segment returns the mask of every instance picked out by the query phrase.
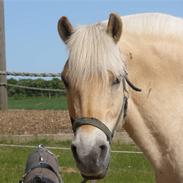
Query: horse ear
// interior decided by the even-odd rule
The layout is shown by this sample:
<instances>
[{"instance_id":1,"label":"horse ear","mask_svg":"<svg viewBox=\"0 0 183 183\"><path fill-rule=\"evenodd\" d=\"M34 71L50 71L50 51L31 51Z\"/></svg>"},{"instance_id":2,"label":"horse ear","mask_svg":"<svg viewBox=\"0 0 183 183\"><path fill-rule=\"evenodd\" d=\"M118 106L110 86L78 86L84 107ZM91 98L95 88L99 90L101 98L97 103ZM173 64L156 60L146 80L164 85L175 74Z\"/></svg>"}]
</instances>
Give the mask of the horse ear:
<instances>
[{"instance_id":1,"label":"horse ear","mask_svg":"<svg viewBox=\"0 0 183 183\"><path fill-rule=\"evenodd\" d=\"M112 37L116 44L118 42L121 36L122 30L122 22L120 16L114 13L111 13L109 17L109 19L107 27L107 32L111 37L112 35Z\"/></svg>"},{"instance_id":2,"label":"horse ear","mask_svg":"<svg viewBox=\"0 0 183 183\"><path fill-rule=\"evenodd\" d=\"M68 40L74 31L74 30L71 24L67 18L67 17L64 16L60 18L58 22L58 32L62 40L63 40L66 44Z\"/></svg>"}]
</instances>

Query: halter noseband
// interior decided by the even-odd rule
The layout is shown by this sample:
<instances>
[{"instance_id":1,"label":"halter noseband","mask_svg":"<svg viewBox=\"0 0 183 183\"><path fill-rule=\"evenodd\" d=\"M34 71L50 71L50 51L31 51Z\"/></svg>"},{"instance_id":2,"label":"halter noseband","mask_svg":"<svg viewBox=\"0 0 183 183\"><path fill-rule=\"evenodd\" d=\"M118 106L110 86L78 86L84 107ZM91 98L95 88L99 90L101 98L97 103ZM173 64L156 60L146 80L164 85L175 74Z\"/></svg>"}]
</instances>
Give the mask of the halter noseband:
<instances>
[{"instance_id":1,"label":"halter noseband","mask_svg":"<svg viewBox=\"0 0 183 183\"><path fill-rule=\"evenodd\" d=\"M95 127L99 129L104 132L110 144L111 144L114 133L120 121L124 119L126 115L127 111L128 101L128 96L124 95L123 100L122 106L116 123L112 131L103 123L99 120L95 118L90 118L86 117L78 118L73 121L72 128L74 133L76 133L76 130L81 126L86 125L90 125ZM140 92L141 90L132 84L126 76L122 79L123 83L123 89L124 93L128 93L126 89L126 83L134 90Z\"/></svg>"}]
</instances>

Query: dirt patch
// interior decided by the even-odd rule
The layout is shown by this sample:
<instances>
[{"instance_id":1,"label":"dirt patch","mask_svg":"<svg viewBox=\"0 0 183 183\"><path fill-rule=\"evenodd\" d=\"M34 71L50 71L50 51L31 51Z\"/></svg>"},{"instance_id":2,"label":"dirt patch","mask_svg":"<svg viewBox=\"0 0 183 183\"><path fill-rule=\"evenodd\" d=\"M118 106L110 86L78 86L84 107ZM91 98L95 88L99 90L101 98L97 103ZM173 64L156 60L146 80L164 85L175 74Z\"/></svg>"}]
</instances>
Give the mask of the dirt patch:
<instances>
[{"instance_id":1,"label":"dirt patch","mask_svg":"<svg viewBox=\"0 0 183 183\"><path fill-rule=\"evenodd\" d=\"M44 139L65 140L69 140L73 138L73 134L70 121L69 118L68 111L46 110L9 110L8 112L4 112L0 111L0 140L13 141L20 143L18 142L25 142L30 141L36 139ZM122 130L121 130L116 133L115 134L113 141L126 143L133 143L133 142L126 133Z\"/></svg>"},{"instance_id":2,"label":"dirt patch","mask_svg":"<svg viewBox=\"0 0 183 183\"><path fill-rule=\"evenodd\" d=\"M67 111L62 111L42 110L11 110L7 112L0 112L0 134L3 135L19 135L36 134L34 135L43 134L53 134L68 133L72 133L71 126L69 119L69 116Z\"/></svg>"},{"instance_id":3,"label":"dirt patch","mask_svg":"<svg viewBox=\"0 0 183 183\"><path fill-rule=\"evenodd\" d=\"M60 172L63 173L61 172L66 173L79 173L79 172L76 168L68 167L62 167Z\"/></svg>"}]
</instances>

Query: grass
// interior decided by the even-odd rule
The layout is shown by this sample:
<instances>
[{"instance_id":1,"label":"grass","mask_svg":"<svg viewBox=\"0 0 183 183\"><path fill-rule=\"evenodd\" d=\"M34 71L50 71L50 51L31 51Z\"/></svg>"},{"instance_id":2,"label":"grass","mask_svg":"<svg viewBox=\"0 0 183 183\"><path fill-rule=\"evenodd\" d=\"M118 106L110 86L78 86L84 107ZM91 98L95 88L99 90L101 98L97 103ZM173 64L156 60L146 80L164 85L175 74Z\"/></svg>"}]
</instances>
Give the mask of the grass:
<instances>
[{"instance_id":1,"label":"grass","mask_svg":"<svg viewBox=\"0 0 183 183\"><path fill-rule=\"evenodd\" d=\"M49 109L56 110L66 110L67 108L67 103L66 98L65 96L62 96L58 97L53 97L49 99L48 97L18 97L14 98L9 97L8 102L9 109L21 109L45 110Z\"/></svg>"},{"instance_id":2,"label":"grass","mask_svg":"<svg viewBox=\"0 0 183 183\"><path fill-rule=\"evenodd\" d=\"M111 153L111 159L110 166L108 174L106 178L97 182L104 183L154 183L154 178L152 168L142 154L129 154ZM27 148L12 148L4 147L0 149L0 183L14 183L18 182L23 173L25 164L27 157L31 150ZM51 150L58 157L59 163L61 167L61 172L63 179L65 183L77 183L81 182L81 178L79 172L75 166L74 160L73 160L71 152L67 150ZM43 141L36 141L27 143L30 145L44 144L47 146L70 147L70 142L64 142L41 140ZM137 150L136 146L132 145L124 145L114 144L112 147L113 150ZM3 141L2 143L7 143Z\"/></svg>"}]
</instances>

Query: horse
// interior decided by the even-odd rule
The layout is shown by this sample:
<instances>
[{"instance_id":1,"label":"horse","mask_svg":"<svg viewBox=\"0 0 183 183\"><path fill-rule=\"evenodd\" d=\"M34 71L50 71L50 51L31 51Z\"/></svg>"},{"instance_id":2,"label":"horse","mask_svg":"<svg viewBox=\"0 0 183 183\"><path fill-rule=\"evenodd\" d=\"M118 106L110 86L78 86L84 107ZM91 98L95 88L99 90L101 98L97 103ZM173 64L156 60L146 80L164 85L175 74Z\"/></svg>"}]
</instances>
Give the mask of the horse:
<instances>
[{"instance_id":1,"label":"horse","mask_svg":"<svg viewBox=\"0 0 183 183\"><path fill-rule=\"evenodd\" d=\"M157 183L183 183L183 19L166 14L156 13L144 13L124 16L122 17L115 13L111 13L108 20L91 25L78 26L74 28L66 16L61 17L58 22L58 31L61 38L67 46L69 53L69 57L65 64L62 74L62 79L67 90L68 109L74 133L74 138L71 145L71 148L74 158L82 176L86 179L99 179L105 177L107 171L109 166L110 156L110 145L115 130L117 126L123 126L129 135L140 148L151 164L155 173L155 178Z\"/></svg>"}]
</instances>

